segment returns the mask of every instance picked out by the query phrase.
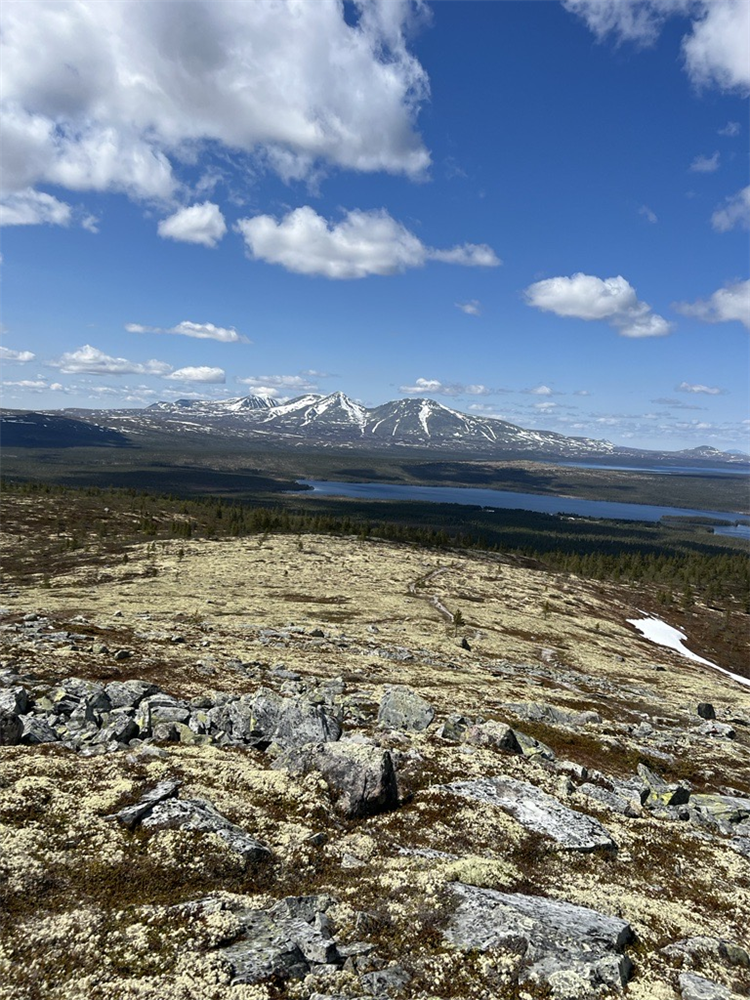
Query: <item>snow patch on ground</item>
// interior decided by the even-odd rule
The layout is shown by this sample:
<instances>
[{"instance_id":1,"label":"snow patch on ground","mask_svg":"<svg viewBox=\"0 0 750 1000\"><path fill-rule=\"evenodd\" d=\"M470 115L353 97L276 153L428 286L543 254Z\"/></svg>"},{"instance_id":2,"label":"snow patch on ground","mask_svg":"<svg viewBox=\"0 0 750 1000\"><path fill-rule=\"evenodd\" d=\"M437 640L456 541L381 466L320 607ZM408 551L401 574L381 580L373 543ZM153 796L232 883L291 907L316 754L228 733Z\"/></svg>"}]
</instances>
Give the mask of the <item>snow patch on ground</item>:
<instances>
[{"instance_id":1,"label":"snow patch on ground","mask_svg":"<svg viewBox=\"0 0 750 1000\"><path fill-rule=\"evenodd\" d=\"M689 659L708 666L728 676L742 684L750 687L750 679L743 677L725 669L687 649L684 645L686 638L685 634L679 630L656 618L648 617L641 619L628 619L627 622L632 625L647 639L659 645L670 648Z\"/></svg>"}]
</instances>

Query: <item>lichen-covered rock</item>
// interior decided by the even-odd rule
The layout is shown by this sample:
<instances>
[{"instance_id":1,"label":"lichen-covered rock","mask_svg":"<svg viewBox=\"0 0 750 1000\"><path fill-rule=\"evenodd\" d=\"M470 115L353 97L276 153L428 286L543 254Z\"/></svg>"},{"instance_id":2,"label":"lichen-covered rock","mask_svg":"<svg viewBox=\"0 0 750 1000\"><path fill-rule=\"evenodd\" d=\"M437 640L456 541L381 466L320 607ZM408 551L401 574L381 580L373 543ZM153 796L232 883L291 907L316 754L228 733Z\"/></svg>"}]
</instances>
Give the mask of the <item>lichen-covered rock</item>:
<instances>
[{"instance_id":1,"label":"lichen-covered rock","mask_svg":"<svg viewBox=\"0 0 750 1000\"><path fill-rule=\"evenodd\" d=\"M502 750L515 754L522 754L523 750L513 729L504 723L493 721L488 721L470 727L466 732L464 738L467 743Z\"/></svg>"},{"instance_id":2,"label":"lichen-covered rock","mask_svg":"<svg viewBox=\"0 0 750 1000\"><path fill-rule=\"evenodd\" d=\"M327 783L336 809L345 816L353 818L377 814L398 807L399 797L395 766L390 752L372 744L345 739L334 743L309 745L281 756L275 763L274 767L287 769L292 773L304 774L314 770L320 771Z\"/></svg>"},{"instance_id":3,"label":"lichen-covered rock","mask_svg":"<svg viewBox=\"0 0 750 1000\"><path fill-rule=\"evenodd\" d=\"M110 700L113 709L124 707L136 708L145 697L159 693L159 689L156 685L140 680L129 680L125 681L115 681L108 683L105 687L105 691Z\"/></svg>"},{"instance_id":4,"label":"lichen-covered rock","mask_svg":"<svg viewBox=\"0 0 750 1000\"><path fill-rule=\"evenodd\" d=\"M22 715L28 712L29 708L29 700L27 691L21 686L13 686L0 691L0 712L5 712L15 715Z\"/></svg>"},{"instance_id":5,"label":"lichen-covered rock","mask_svg":"<svg viewBox=\"0 0 750 1000\"><path fill-rule=\"evenodd\" d=\"M269 689L260 688L252 702L252 732L258 734L262 742L267 745L274 743L284 749L299 747L309 743L332 742L339 739L342 731L340 720L333 711L319 704L313 704L303 698L284 698Z\"/></svg>"},{"instance_id":6,"label":"lichen-covered rock","mask_svg":"<svg viewBox=\"0 0 750 1000\"><path fill-rule=\"evenodd\" d=\"M616 845L601 823L593 817L573 810L564 805L557 799L529 783L503 776L455 782L437 787L453 794L498 806L511 815L526 828L552 839L563 849L587 852L599 850L611 851L616 849Z\"/></svg>"},{"instance_id":7,"label":"lichen-covered rock","mask_svg":"<svg viewBox=\"0 0 750 1000\"><path fill-rule=\"evenodd\" d=\"M685 972L680 975L679 984L682 1000L740 1000L740 995L724 986L693 973Z\"/></svg>"},{"instance_id":8,"label":"lichen-covered rock","mask_svg":"<svg viewBox=\"0 0 750 1000\"><path fill-rule=\"evenodd\" d=\"M26 744L35 744L57 742L61 737L45 717L31 714L19 717L23 726L21 741Z\"/></svg>"},{"instance_id":9,"label":"lichen-covered rock","mask_svg":"<svg viewBox=\"0 0 750 1000\"><path fill-rule=\"evenodd\" d=\"M5 709L0 709L0 746L11 746L16 745L21 742L21 738L24 730L24 726L18 715Z\"/></svg>"},{"instance_id":10,"label":"lichen-covered rock","mask_svg":"<svg viewBox=\"0 0 750 1000\"><path fill-rule=\"evenodd\" d=\"M462 950L488 952L508 950L523 956L522 979L548 985L557 1000L579 997L595 997L606 991L621 992L632 972L632 963L623 950L633 938L632 929L626 921L566 902L535 896L502 893L456 882L452 890L458 904L445 932L445 938L449 944Z\"/></svg>"},{"instance_id":11,"label":"lichen-covered rock","mask_svg":"<svg viewBox=\"0 0 750 1000\"><path fill-rule=\"evenodd\" d=\"M215 833L227 844L230 849L247 860L261 860L270 858L271 853L268 848L220 814L210 802L202 799L181 799L169 797L158 801L141 820L141 826L148 829L181 829Z\"/></svg>"},{"instance_id":12,"label":"lichen-covered rock","mask_svg":"<svg viewBox=\"0 0 750 1000\"><path fill-rule=\"evenodd\" d=\"M427 728L434 719L435 712L432 706L422 697L410 688L400 685L387 687L381 700L378 715L378 723L381 727L404 730L421 731Z\"/></svg>"},{"instance_id":13,"label":"lichen-covered rock","mask_svg":"<svg viewBox=\"0 0 750 1000\"><path fill-rule=\"evenodd\" d=\"M543 703L533 702L523 702L519 703L503 703L503 709L527 721L538 722L573 727L579 727L583 725L601 723L601 716L595 711L574 712Z\"/></svg>"}]
</instances>

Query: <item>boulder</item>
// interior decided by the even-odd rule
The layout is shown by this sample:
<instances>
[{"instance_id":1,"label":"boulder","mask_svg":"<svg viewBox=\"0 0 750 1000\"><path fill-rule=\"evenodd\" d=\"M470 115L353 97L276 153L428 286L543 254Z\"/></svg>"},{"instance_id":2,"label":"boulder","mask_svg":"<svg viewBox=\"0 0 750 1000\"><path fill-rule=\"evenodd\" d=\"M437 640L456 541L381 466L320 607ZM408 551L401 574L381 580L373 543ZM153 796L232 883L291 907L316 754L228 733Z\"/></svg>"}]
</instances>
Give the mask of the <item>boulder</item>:
<instances>
[{"instance_id":1,"label":"boulder","mask_svg":"<svg viewBox=\"0 0 750 1000\"><path fill-rule=\"evenodd\" d=\"M578 905L542 897L512 894L456 883L452 888L457 904L443 937L452 947L467 951L493 952L506 950L522 956L521 979L546 986L554 998L595 997L606 991L622 992L630 976L633 964L623 951L634 935L628 922Z\"/></svg>"},{"instance_id":2,"label":"boulder","mask_svg":"<svg viewBox=\"0 0 750 1000\"><path fill-rule=\"evenodd\" d=\"M116 813L105 816L109 820L116 820L129 829L133 829L154 807L158 803L164 800L175 796L179 790L180 782L176 780L165 780L160 782L152 789L146 792L135 804L125 807Z\"/></svg>"},{"instance_id":3,"label":"boulder","mask_svg":"<svg viewBox=\"0 0 750 1000\"><path fill-rule=\"evenodd\" d=\"M599 821L583 813L572 810L534 785L505 776L456 782L441 786L432 786L456 795L497 806L507 812L526 828L550 838L562 849L589 852L600 850L611 851L616 850L616 844Z\"/></svg>"},{"instance_id":4,"label":"boulder","mask_svg":"<svg viewBox=\"0 0 750 1000\"><path fill-rule=\"evenodd\" d=\"M140 680L128 680L123 682L115 681L108 683L105 687L105 691L110 700L113 709L123 707L136 708L145 697L159 693L159 689L156 685Z\"/></svg>"},{"instance_id":5,"label":"boulder","mask_svg":"<svg viewBox=\"0 0 750 1000\"><path fill-rule=\"evenodd\" d=\"M331 796L337 810L347 817L353 818L377 814L397 807L399 800L395 766L390 752L374 745L347 740L339 742L307 746L282 756L275 762L274 767L287 769L294 773L308 773L316 769L322 774L328 785Z\"/></svg>"},{"instance_id":6,"label":"boulder","mask_svg":"<svg viewBox=\"0 0 750 1000\"><path fill-rule=\"evenodd\" d=\"M714 720L716 717L714 706L710 703L706 702L702 702L697 705L697 714L705 720Z\"/></svg>"},{"instance_id":7,"label":"boulder","mask_svg":"<svg viewBox=\"0 0 750 1000\"><path fill-rule=\"evenodd\" d=\"M232 985L252 984L274 977L279 980L302 978L322 966L338 968L343 962L332 936L330 922L325 911L332 901L326 896L308 896L304 897L287 897L265 910L242 909L233 911L241 926L241 936L232 943L219 949L219 954L229 963L232 973Z\"/></svg>"},{"instance_id":8,"label":"boulder","mask_svg":"<svg viewBox=\"0 0 750 1000\"><path fill-rule=\"evenodd\" d=\"M649 808L658 807L677 806L686 804L691 796L688 789L676 783L667 783L643 764L638 764L637 771L638 776L646 787L647 793L643 802Z\"/></svg>"},{"instance_id":9,"label":"boulder","mask_svg":"<svg viewBox=\"0 0 750 1000\"><path fill-rule=\"evenodd\" d=\"M60 740L60 736L45 717L32 714L29 714L19 717L23 727L21 738L21 742L27 744L38 744L42 743L55 742Z\"/></svg>"},{"instance_id":10,"label":"boulder","mask_svg":"<svg viewBox=\"0 0 750 1000\"><path fill-rule=\"evenodd\" d=\"M576 712L558 708L544 703L530 702L506 703L501 707L507 711L526 721L541 722L553 725L561 725L575 727L587 724L597 724L602 722L601 716L597 712L591 711Z\"/></svg>"},{"instance_id":11,"label":"boulder","mask_svg":"<svg viewBox=\"0 0 750 1000\"><path fill-rule=\"evenodd\" d=\"M0 691L0 712L6 712L13 715L23 715L29 711L29 701L28 694L22 686L15 686Z\"/></svg>"},{"instance_id":12,"label":"boulder","mask_svg":"<svg viewBox=\"0 0 750 1000\"><path fill-rule=\"evenodd\" d=\"M269 689L261 688L256 694L252 707L253 732L257 733L266 745L275 743L284 749L300 747L309 743L324 743L338 741L342 731L338 717L321 705L313 704L302 698L284 698Z\"/></svg>"},{"instance_id":13,"label":"boulder","mask_svg":"<svg viewBox=\"0 0 750 1000\"><path fill-rule=\"evenodd\" d=\"M415 731L421 731L427 728L434 719L435 711L427 701L411 689L405 686L397 685L386 688L380 703L378 714L378 725L385 728Z\"/></svg>"},{"instance_id":14,"label":"boulder","mask_svg":"<svg viewBox=\"0 0 750 1000\"><path fill-rule=\"evenodd\" d=\"M679 975L679 986L682 1000L740 1000L740 995L724 986L693 973L686 972Z\"/></svg>"},{"instance_id":15,"label":"boulder","mask_svg":"<svg viewBox=\"0 0 750 1000\"><path fill-rule=\"evenodd\" d=\"M488 721L470 727L465 734L465 742L475 745L503 750L515 754L522 754L523 750L513 729L503 723L495 721Z\"/></svg>"},{"instance_id":16,"label":"boulder","mask_svg":"<svg viewBox=\"0 0 750 1000\"><path fill-rule=\"evenodd\" d=\"M24 729L24 725L18 715L6 709L0 708L0 746L12 746L20 743Z\"/></svg>"},{"instance_id":17,"label":"boulder","mask_svg":"<svg viewBox=\"0 0 750 1000\"><path fill-rule=\"evenodd\" d=\"M214 833L220 837L232 851L238 854L247 861L269 859L272 855L268 848L220 814L211 803L203 799L181 799L170 797L159 800L140 821L143 828L154 829L181 829Z\"/></svg>"}]
</instances>

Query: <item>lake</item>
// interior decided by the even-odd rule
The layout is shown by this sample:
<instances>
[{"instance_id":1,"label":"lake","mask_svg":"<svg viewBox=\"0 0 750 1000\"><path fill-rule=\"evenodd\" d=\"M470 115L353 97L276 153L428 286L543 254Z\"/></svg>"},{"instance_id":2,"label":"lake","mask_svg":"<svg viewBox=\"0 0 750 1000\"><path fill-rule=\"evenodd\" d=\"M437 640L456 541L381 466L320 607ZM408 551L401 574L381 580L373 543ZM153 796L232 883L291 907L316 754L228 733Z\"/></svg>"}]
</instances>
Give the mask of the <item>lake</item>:
<instances>
[{"instance_id":1,"label":"lake","mask_svg":"<svg viewBox=\"0 0 750 1000\"><path fill-rule=\"evenodd\" d=\"M692 517L707 517L724 521L742 519L742 524L715 528L716 533L750 538L750 521L745 514L725 512L585 499L465 487L418 486L380 483L355 483L312 480L298 480L299 484L307 487L317 496L333 496L360 499L414 501L468 505L494 509L518 509L551 514L565 514L621 520L658 521L665 516Z\"/></svg>"}]
</instances>

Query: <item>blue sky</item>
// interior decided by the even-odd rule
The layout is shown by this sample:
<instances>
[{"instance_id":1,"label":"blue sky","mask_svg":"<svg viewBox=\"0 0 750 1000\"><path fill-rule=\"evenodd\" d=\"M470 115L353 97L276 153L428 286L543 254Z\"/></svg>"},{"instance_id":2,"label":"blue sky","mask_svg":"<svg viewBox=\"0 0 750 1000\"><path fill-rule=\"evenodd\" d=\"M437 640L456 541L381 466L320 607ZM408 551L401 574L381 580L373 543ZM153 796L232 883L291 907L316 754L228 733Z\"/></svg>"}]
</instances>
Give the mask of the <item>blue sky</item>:
<instances>
[{"instance_id":1,"label":"blue sky","mask_svg":"<svg viewBox=\"0 0 750 1000\"><path fill-rule=\"evenodd\" d=\"M2 10L2 375L4 405L17 408L132 407L180 397L221 398L256 393L289 399L302 393L340 390L370 406L406 395L426 395L465 412L502 417L514 423L643 447L749 449L748 96L750 89L750 5L744 0L442 0L436 4L236 1L145 3L5 1Z\"/></svg>"}]
</instances>

